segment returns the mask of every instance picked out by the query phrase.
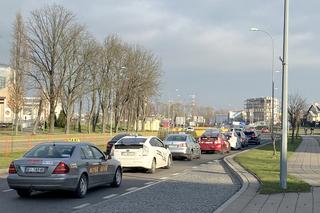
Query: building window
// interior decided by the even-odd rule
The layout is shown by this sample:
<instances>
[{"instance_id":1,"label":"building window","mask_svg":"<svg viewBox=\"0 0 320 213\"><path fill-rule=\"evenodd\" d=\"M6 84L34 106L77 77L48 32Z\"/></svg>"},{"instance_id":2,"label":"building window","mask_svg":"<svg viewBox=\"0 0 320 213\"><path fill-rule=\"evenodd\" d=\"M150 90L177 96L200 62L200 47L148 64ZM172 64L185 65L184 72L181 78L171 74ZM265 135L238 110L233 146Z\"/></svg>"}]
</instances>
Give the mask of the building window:
<instances>
[{"instance_id":1,"label":"building window","mask_svg":"<svg viewBox=\"0 0 320 213\"><path fill-rule=\"evenodd\" d=\"M0 89L2 89L6 87L6 78L2 76L0 76Z\"/></svg>"}]
</instances>

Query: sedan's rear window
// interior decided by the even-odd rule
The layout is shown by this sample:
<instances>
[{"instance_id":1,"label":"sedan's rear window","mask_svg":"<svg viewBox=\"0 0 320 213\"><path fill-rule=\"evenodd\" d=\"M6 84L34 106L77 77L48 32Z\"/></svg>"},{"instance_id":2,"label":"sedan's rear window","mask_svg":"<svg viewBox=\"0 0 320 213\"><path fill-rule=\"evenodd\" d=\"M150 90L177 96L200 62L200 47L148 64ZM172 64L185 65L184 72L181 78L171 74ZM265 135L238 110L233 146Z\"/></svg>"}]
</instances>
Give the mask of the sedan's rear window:
<instances>
[{"instance_id":1,"label":"sedan's rear window","mask_svg":"<svg viewBox=\"0 0 320 213\"><path fill-rule=\"evenodd\" d=\"M166 140L167 141L186 141L187 140L187 136L183 135L170 135L172 136L168 136Z\"/></svg>"},{"instance_id":2,"label":"sedan's rear window","mask_svg":"<svg viewBox=\"0 0 320 213\"><path fill-rule=\"evenodd\" d=\"M43 145L39 145L34 148L30 151L25 154L24 157L29 158L69 158L71 157L75 147L74 145L50 144L50 145L45 144Z\"/></svg>"},{"instance_id":3,"label":"sedan's rear window","mask_svg":"<svg viewBox=\"0 0 320 213\"><path fill-rule=\"evenodd\" d=\"M244 132L246 136L250 136L256 132L250 131L246 131Z\"/></svg>"},{"instance_id":4,"label":"sedan's rear window","mask_svg":"<svg viewBox=\"0 0 320 213\"><path fill-rule=\"evenodd\" d=\"M143 144L146 140L146 138L138 138L134 137L132 138L123 138L117 142L117 145L138 145Z\"/></svg>"}]
</instances>

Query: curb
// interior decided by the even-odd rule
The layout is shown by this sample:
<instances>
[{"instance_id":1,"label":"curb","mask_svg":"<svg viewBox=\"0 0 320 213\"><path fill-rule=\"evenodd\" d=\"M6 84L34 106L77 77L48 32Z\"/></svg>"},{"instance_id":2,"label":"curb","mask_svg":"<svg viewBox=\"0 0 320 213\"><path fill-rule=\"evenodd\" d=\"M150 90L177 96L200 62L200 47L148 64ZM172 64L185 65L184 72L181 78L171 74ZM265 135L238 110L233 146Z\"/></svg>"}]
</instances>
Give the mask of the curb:
<instances>
[{"instance_id":1,"label":"curb","mask_svg":"<svg viewBox=\"0 0 320 213\"><path fill-rule=\"evenodd\" d=\"M240 166L243 170L251 175L260 183L260 182L255 175L248 171L235 161L234 160L233 158L238 155L249 151L266 145L271 143L272 142L268 142L266 143L246 150L227 156L222 159L223 165L225 165L232 174L238 179L242 186L241 187L238 192L237 192L220 206L220 207L216 209L213 213L221 213L230 205L235 201L248 189L250 181L249 180L244 174L241 173L244 173L240 171L233 165L237 165Z\"/></svg>"},{"instance_id":2,"label":"curb","mask_svg":"<svg viewBox=\"0 0 320 213\"><path fill-rule=\"evenodd\" d=\"M0 169L0 177L5 176L9 175L8 174L8 170L6 169Z\"/></svg>"}]
</instances>

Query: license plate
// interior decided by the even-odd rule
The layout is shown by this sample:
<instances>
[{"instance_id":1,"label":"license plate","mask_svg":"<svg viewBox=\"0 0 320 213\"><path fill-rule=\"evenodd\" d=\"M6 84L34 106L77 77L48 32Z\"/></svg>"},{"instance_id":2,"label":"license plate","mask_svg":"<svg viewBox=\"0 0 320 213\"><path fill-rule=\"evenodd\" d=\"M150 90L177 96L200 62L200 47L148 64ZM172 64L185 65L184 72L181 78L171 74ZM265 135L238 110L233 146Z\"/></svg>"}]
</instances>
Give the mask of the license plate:
<instances>
[{"instance_id":1,"label":"license plate","mask_svg":"<svg viewBox=\"0 0 320 213\"><path fill-rule=\"evenodd\" d=\"M175 145L169 145L169 148L177 148L179 146Z\"/></svg>"},{"instance_id":2,"label":"license plate","mask_svg":"<svg viewBox=\"0 0 320 213\"><path fill-rule=\"evenodd\" d=\"M44 173L45 172L45 168L41 167L26 167L25 172L28 173Z\"/></svg>"},{"instance_id":3,"label":"license plate","mask_svg":"<svg viewBox=\"0 0 320 213\"><path fill-rule=\"evenodd\" d=\"M135 152L122 152L122 156L135 156Z\"/></svg>"}]
</instances>

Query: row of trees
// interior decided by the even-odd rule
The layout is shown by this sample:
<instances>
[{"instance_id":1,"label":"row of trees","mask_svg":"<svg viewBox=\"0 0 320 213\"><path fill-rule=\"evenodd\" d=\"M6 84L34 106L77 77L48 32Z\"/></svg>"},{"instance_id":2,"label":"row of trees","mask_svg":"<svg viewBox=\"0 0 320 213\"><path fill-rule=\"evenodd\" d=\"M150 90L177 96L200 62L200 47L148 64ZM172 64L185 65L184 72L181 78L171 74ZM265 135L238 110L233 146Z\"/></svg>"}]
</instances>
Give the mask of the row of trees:
<instances>
[{"instance_id":1,"label":"row of trees","mask_svg":"<svg viewBox=\"0 0 320 213\"><path fill-rule=\"evenodd\" d=\"M35 133L43 108L43 102L48 102L50 111L48 120L50 133L54 132L55 112L58 103L61 103L66 120L65 133L69 133L71 121L75 111L75 106L79 106L78 113L81 116L84 102L89 105L87 124L87 131L95 131L98 120L101 120L102 132L106 132L106 123L114 119L116 131L122 119L126 119L128 127L138 120L144 121L147 106L153 96L157 95L161 70L160 62L154 54L140 46L126 43L116 35L110 35L101 43L97 42L87 31L85 27L77 23L75 15L71 12L59 5L55 5L32 11L27 21L24 23L20 14L16 16L11 57L11 66L15 73L11 81L10 98L11 102L10 107L15 114L16 123L23 104L24 89L34 89L42 99L39 105L38 117L33 125ZM81 131L81 117L79 122L79 131ZM109 116L111 111L113 116Z\"/></svg>"}]
</instances>

